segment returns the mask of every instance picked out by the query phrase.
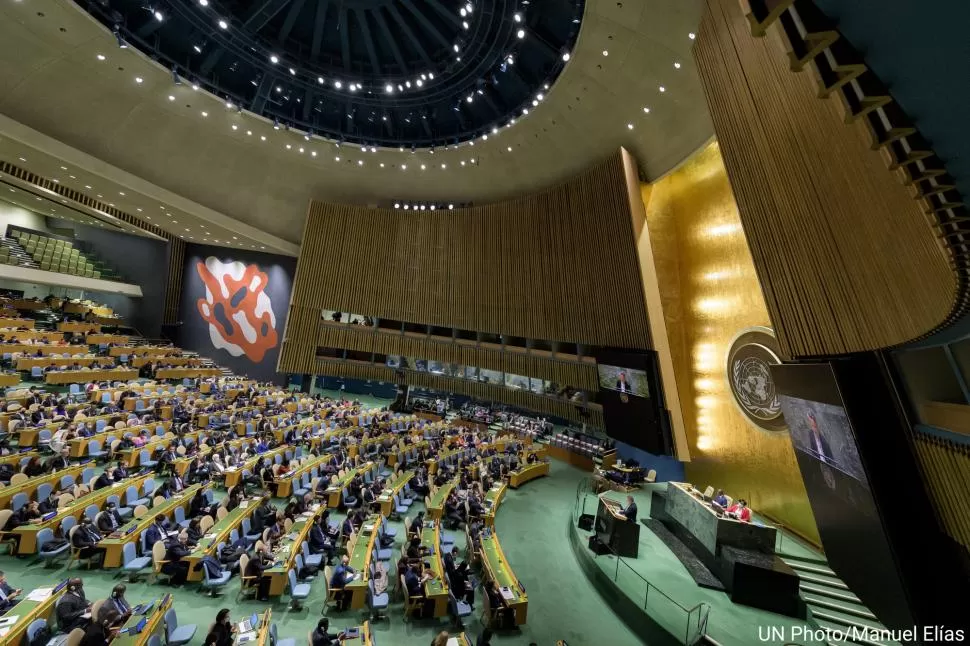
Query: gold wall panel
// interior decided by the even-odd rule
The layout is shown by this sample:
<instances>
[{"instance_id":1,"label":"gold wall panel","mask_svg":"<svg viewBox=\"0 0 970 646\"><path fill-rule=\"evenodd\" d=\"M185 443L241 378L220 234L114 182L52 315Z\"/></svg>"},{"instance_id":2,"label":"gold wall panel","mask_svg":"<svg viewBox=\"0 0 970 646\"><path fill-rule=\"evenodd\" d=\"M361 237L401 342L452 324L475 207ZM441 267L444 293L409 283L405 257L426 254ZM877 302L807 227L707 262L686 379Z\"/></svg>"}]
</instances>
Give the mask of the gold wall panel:
<instances>
[{"instance_id":1,"label":"gold wall panel","mask_svg":"<svg viewBox=\"0 0 970 646\"><path fill-rule=\"evenodd\" d=\"M914 443L928 492L933 501L943 528L952 538L970 551L970 447L921 432L915 432Z\"/></svg>"},{"instance_id":2,"label":"gold wall panel","mask_svg":"<svg viewBox=\"0 0 970 646\"><path fill-rule=\"evenodd\" d=\"M947 254L912 193L889 173L879 152L870 148L870 136L863 118L846 126L838 100L820 100L810 73L792 74L777 24L771 27L766 38L754 38L737 0L707 0L693 52L768 309L781 348L792 357L830 356L894 346L924 335L946 321L958 298L958 281Z\"/></svg>"},{"instance_id":3,"label":"gold wall panel","mask_svg":"<svg viewBox=\"0 0 970 646\"><path fill-rule=\"evenodd\" d=\"M661 293L662 305L692 460L685 464L687 477L694 485L721 487L734 497L745 497L755 509L818 544L819 537L788 433L769 433L751 425L735 405L727 380L725 355L737 332L755 325L771 327L768 313L717 143L712 143L675 171L641 190L647 213L647 230Z\"/></svg>"}]
</instances>

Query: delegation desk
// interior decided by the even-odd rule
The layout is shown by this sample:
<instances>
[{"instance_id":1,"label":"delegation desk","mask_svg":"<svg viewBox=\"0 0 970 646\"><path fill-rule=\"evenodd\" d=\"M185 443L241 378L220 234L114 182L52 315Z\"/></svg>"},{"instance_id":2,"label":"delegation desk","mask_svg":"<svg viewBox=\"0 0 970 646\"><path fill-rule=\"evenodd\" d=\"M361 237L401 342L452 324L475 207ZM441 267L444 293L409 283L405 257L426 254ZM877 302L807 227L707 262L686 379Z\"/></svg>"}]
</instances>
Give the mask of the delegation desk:
<instances>
[{"instance_id":1,"label":"delegation desk","mask_svg":"<svg viewBox=\"0 0 970 646\"><path fill-rule=\"evenodd\" d=\"M259 625L257 630L249 633L242 633L236 632L233 637L234 646L241 646L244 644L247 646L273 646L270 641L270 629L272 618L272 612L271 608L267 608L264 612L258 615L259 619Z\"/></svg>"},{"instance_id":2,"label":"delegation desk","mask_svg":"<svg viewBox=\"0 0 970 646\"><path fill-rule=\"evenodd\" d=\"M69 440L68 444L71 458L77 458L87 455L88 447L92 440L100 442L102 450L111 450L107 441L109 437L119 440L129 433L137 436L142 430L146 430L153 436L157 436L157 427L162 426L163 434L171 429L171 421L164 421L151 424L131 426L120 428L106 427L100 432L88 437L79 437Z\"/></svg>"},{"instance_id":3,"label":"delegation desk","mask_svg":"<svg viewBox=\"0 0 970 646\"><path fill-rule=\"evenodd\" d=\"M550 470L550 463L541 461L531 464L526 464L515 471L510 473L509 478L509 486L514 489L531 480L549 474Z\"/></svg>"},{"instance_id":4,"label":"delegation desk","mask_svg":"<svg viewBox=\"0 0 970 646\"><path fill-rule=\"evenodd\" d=\"M116 346L109 348L108 355L115 357L125 355L129 356L136 354L140 356L144 355L163 356L176 350L174 346Z\"/></svg>"},{"instance_id":5,"label":"delegation desk","mask_svg":"<svg viewBox=\"0 0 970 646\"><path fill-rule=\"evenodd\" d=\"M222 375L222 370L218 368L161 368L156 370L154 375L156 379L173 379L214 377Z\"/></svg>"},{"instance_id":6,"label":"delegation desk","mask_svg":"<svg viewBox=\"0 0 970 646\"><path fill-rule=\"evenodd\" d=\"M113 344L121 346L127 345L130 339L130 336L121 335L94 333L89 333L86 337L86 342L90 345L106 345Z\"/></svg>"},{"instance_id":7,"label":"delegation desk","mask_svg":"<svg viewBox=\"0 0 970 646\"><path fill-rule=\"evenodd\" d=\"M301 554L300 545L306 540L314 522L324 512L324 508L321 504L315 511L301 514L293 524L287 534L281 539L277 548L274 552L274 558L280 565L263 570L263 577L270 579L268 591L269 596L282 596L288 583L288 570L295 568L296 555Z\"/></svg>"},{"instance_id":8,"label":"delegation desk","mask_svg":"<svg viewBox=\"0 0 970 646\"><path fill-rule=\"evenodd\" d=\"M82 366L90 366L99 357L91 356L53 357L48 356L46 357L19 357L16 361L16 369L19 371L30 371L35 367L45 368L48 366L70 366L76 363Z\"/></svg>"},{"instance_id":9,"label":"delegation desk","mask_svg":"<svg viewBox=\"0 0 970 646\"><path fill-rule=\"evenodd\" d=\"M76 321L63 321L58 324L57 328L60 332L83 333L97 333L101 331L101 325L93 323L88 323Z\"/></svg>"},{"instance_id":10,"label":"delegation desk","mask_svg":"<svg viewBox=\"0 0 970 646\"><path fill-rule=\"evenodd\" d=\"M345 640L341 642L341 646L373 646L374 644L373 638L370 627L369 622L365 621L362 625L358 627L358 633L356 637Z\"/></svg>"},{"instance_id":11,"label":"delegation desk","mask_svg":"<svg viewBox=\"0 0 970 646\"><path fill-rule=\"evenodd\" d=\"M457 484L456 480L452 480L438 487L431 496L429 496L426 508L427 517L432 520L439 520L444 514L444 507L448 497Z\"/></svg>"},{"instance_id":12,"label":"delegation desk","mask_svg":"<svg viewBox=\"0 0 970 646\"><path fill-rule=\"evenodd\" d=\"M150 475L145 474L128 478L111 486L96 490L76 499L68 506L58 509L56 515L46 520L40 520L16 527L10 532L20 537L17 551L18 555L33 554L37 551L37 536L42 529L49 528L54 531L69 517L79 520L89 506L94 505L101 511L108 497L115 495L121 500L130 485L140 489Z\"/></svg>"},{"instance_id":13,"label":"delegation desk","mask_svg":"<svg viewBox=\"0 0 970 646\"><path fill-rule=\"evenodd\" d=\"M134 367L139 368L150 363L154 363L159 361L176 366L192 365L193 361L198 363L199 359L188 357L164 355L151 355L147 356L129 356L129 364Z\"/></svg>"},{"instance_id":14,"label":"delegation desk","mask_svg":"<svg viewBox=\"0 0 970 646\"><path fill-rule=\"evenodd\" d=\"M350 594L350 608L355 609L362 609L365 605L370 575L369 568L376 539L378 533L377 528L382 519L380 515L372 514L366 518L356 536L355 541L349 553L349 566L361 575L346 585L344 589Z\"/></svg>"},{"instance_id":15,"label":"delegation desk","mask_svg":"<svg viewBox=\"0 0 970 646\"><path fill-rule=\"evenodd\" d=\"M24 340L29 340L34 342L49 343L55 342L63 338L63 335L56 332L34 330L34 329L25 330L11 329L0 329L0 334L7 339L14 339L19 341Z\"/></svg>"},{"instance_id":16,"label":"delegation desk","mask_svg":"<svg viewBox=\"0 0 970 646\"><path fill-rule=\"evenodd\" d=\"M85 383L93 381L126 381L138 378L138 371L124 368L114 368L110 369L103 369L56 371L45 373L45 383L53 385L77 383Z\"/></svg>"},{"instance_id":17,"label":"delegation desk","mask_svg":"<svg viewBox=\"0 0 970 646\"><path fill-rule=\"evenodd\" d=\"M114 313L111 308L83 302L77 302L71 301L63 303L63 311L67 313L84 315L90 312L98 316L111 317Z\"/></svg>"},{"instance_id":18,"label":"delegation desk","mask_svg":"<svg viewBox=\"0 0 970 646\"><path fill-rule=\"evenodd\" d=\"M33 319L16 318L6 317L0 317L0 328L35 328L35 320Z\"/></svg>"},{"instance_id":19,"label":"delegation desk","mask_svg":"<svg viewBox=\"0 0 970 646\"><path fill-rule=\"evenodd\" d=\"M390 482L388 482L383 490L377 498L377 502L380 506L381 514L386 517L390 516L393 510L393 496L400 494L406 484L414 477L414 471L407 471L398 473Z\"/></svg>"},{"instance_id":20,"label":"delegation desk","mask_svg":"<svg viewBox=\"0 0 970 646\"><path fill-rule=\"evenodd\" d=\"M87 345L35 344L0 343L0 352L5 353L19 353L28 354L33 356L39 354L45 356L54 354L61 355L82 355L87 354L91 351Z\"/></svg>"},{"instance_id":21,"label":"delegation desk","mask_svg":"<svg viewBox=\"0 0 970 646\"><path fill-rule=\"evenodd\" d=\"M434 553L424 557L424 562L429 565L433 577L424 583L424 595L427 601L433 602L433 617L443 617L448 614L449 598L448 585L443 566L440 539L440 527L438 522L433 525L424 527L421 533L421 544L423 548L432 548Z\"/></svg>"},{"instance_id":22,"label":"delegation desk","mask_svg":"<svg viewBox=\"0 0 970 646\"><path fill-rule=\"evenodd\" d=\"M287 445L284 445L252 457L246 461L243 465L235 467L230 467L225 470L225 487L228 489L239 484L242 480L243 476L243 471L248 470L251 474L255 466L261 457L265 459L269 464L273 464L277 455L285 455L285 451L293 448Z\"/></svg>"},{"instance_id":23,"label":"delegation desk","mask_svg":"<svg viewBox=\"0 0 970 646\"><path fill-rule=\"evenodd\" d=\"M91 465L87 463L73 465L63 470L30 478L16 485L9 485L0 487L0 509L8 509L14 496L20 493L25 493L30 501L35 499L35 493L39 486L45 483L50 483L55 491L60 491L59 483L63 476L72 476L76 482L84 469Z\"/></svg>"},{"instance_id":24,"label":"delegation desk","mask_svg":"<svg viewBox=\"0 0 970 646\"><path fill-rule=\"evenodd\" d=\"M0 465L11 465L14 469L15 472L19 471L21 463L31 458L40 456L39 452L35 450L30 450L17 453L12 453L0 456Z\"/></svg>"},{"instance_id":25,"label":"delegation desk","mask_svg":"<svg viewBox=\"0 0 970 646\"><path fill-rule=\"evenodd\" d=\"M137 625L144 616L146 623L142 630L136 634L119 634L110 641L111 646L145 646L154 635L164 636L165 629L164 614L173 604L174 598L172 594L167 594L158 602L153 604L147 615L131 615L121 628L126 629Z\"/></svg>"},{"instance_id":26,"label":"delegation desk","mask_svg":"<svg viewBox=\"0 0 970 646\"><path fill-rule=\"evenodd\" d=\"M20 375L17 373L9 372L0 373L0 387L12 387L18 385L21 381Z\"/></svg>"},{"instance_id":27,"label":"delegation desk","mask_svg":"<svg viewBox=\"0 0 970 646\"><path fill-rule=\"evenodd\" d=\"M485 512L483 520L486 526L494 527L494 523L496 512L504 497L506 490L506 483L498 483L493 485L485 495Z\"/></svg>"},{"instance_id":28,"label":"delegation desk","mask_svg":"<svg viewBox=\"0 0 970 646\"><path fill-rule=\"evenodd\" d=\"M165 436L159 437L155 436L149 441L141 447L134 447L117 451L117 457L127 468L133 468L139 466L141 451L148 451L150 458L159 449L167 446L175 439L173 432L170 437L168 431ZM197 442L200 431L196 430L188 433L183 434L185 438L191 438Z\"/></svg>"},{"instance_id":29,"label":"delegation desk","mask_svg":"<svg viewBox=\"0 0 970 646\"><path fill-rule=\"evenodd\" d=\"M66 591L66 586L63 586L55 592L54 587L50 588L50 594L42 600L33 601L27 598L39 591L35 590L31 593L23 592L24 596L19 603L0 615L0 619L7 616L12 617L19 617L13 625L0 628L0 644L16 646L23 643L27 628L34 620L43 619L51 624L57 602Z\"/></svg>"},{"instance_id":30,"label":"delegation desk","mask_svg":"<svg viewBox=\"0 0 970 646\"><path fill-rule=\"evenodd\" d=\"M293 483L301 481L304 474L311 473L314 468L320 469L334 459L332 455L326 454L320 456L311 458L289 473L283 476L274 478L276 485L276 497L285 499L290 497L295 488Z\"/></svg>"},{"instance_id":31,"label":"delegation desk","mask_svg":"<svg viewBox=\"0 0 970 646\"><path fill-rule=\"evenodd\" d=\"M524 588L515 576L504 555L497 535L492 528L481 536L481 559L488 578L496 582L503 597L503 604L514 612L514 625L524 625L527 619L528 599Z\"/></svg>"},{"instance_id":32,"label":"delegation desk","mask_svg":"<svg viewBox=\"0 0 970 646\"><path fill-rule=\"evenodd\" d=\"M327 507L332 508L338 508L340 504L342 491L358 473L362 474L373 466L373 462L368 462L363 465L346 471L342 477L338 476L337 481L326 488L324 492Z\"/></svg>"},{"instance_id":33,"label":"delegation desk","mask_svg":"<svg viewBox=\"0 0 970 646\"><path fill-rule=\"evenodd\" d=\"M116 532L102 540L98 545L104 549L104 555L103 568L113 568L120 567L122 563L122 552L125 544L138 541L142 532L146 530L154 521L155 516L160 515L168 517L173 514L176 507L187 508L196 493L211 488L211 483L193 485L184 490L180 495L173 497L158 505L152 507L140 518L134 518L119 528Z\"/></svg>"},{"instance_id":34,"label":"delegation desk","mask_svg":"<svg viewBox=\"0 0 970 646\"><path fill-rule=\"evenodd\" d=\"M206 556L214 556L220 543L230 544L229 538L232 530L240 527L246 518L251 518L256 509L260 506L261 498L257 496L246 500L208 529L193 551L181 560L188 563L188 581L201 581L204 577L201 568L197 569L199 562Z\"/></svg>"}]
</instances>

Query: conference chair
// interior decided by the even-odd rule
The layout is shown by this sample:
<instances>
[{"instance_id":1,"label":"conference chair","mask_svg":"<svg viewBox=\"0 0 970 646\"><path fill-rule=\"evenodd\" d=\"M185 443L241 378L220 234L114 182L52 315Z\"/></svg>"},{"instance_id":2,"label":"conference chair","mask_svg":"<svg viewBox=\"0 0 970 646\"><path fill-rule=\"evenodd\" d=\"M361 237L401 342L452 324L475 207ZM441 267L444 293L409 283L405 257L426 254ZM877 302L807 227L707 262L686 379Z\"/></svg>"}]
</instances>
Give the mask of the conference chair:
<instances>
[{"instance_id":1,"label":"conference chair","mask_svg":"<svg viewBox=\"0 0 970 646\"><path fill-rule=\"evenodd\" d=\"M449 611L453 618L457 629L463 629L463 619L471 615L472 611L471 606L466 602L457 599L449 587L448 593L449 597Z\"/></svg>"},{"instance_id":2,"label":"conference chair","mask_svg":"<svg viewBox=\"0 0 970 646\"><path fill-rule=\"evenodd\" d=\"M129 582L136 582L138 573L152 565L152 558L145 556L138 557L136 547L134 542L127 542L122 549L122 566L121 571L127 574ZM98 616L95 612L93 616Z\"/></svg>"},{"instance_id":3,"label":"conference chair","mask_svg":"<svg viewBox=\"0 0 970 646\"><path fill-rule=\"evenodd\" d=\"M288 638L280 640L278 637L277 627L275 623L271 623L269 630L269 634L270 638L269 643L275 646L296 646L296 640L292 638Z\"/></svg>"},{"instance_id":4,"label":"conference chair","mask_svg":"<svg viewBox=\"0 0 970 646\"><path fill-rule=\"evenodd\" d=\"M647 473L646 478L645 476L644 482L649 483L653 483L656 481L657 473L655 469L650 469Z\"/></svg>"},{"instance_id":5,"label":"conference chair","mask_svg":"<svg viewBox=\"0 0 970 646\"><path fill-rule=\"evenodd\" d=\"M84 630L80 628L75 628L69 633L65 642L66 646L78 646L81 642L85 634ZM96 611L92 611L93 616L97 616Z\"/></svg>"},{"instance_id":6,"label":"conference chair","mask_svg":"<svg viewBox=\"0 0 970 646\"><path fill-rule=\"evenodd\" d=\"M168 646L182 646L190 642L194 636L197 630L197 626L193 624L179 626L175 609L170 607L165 613L164 618L166 629L166 642Z\"/></svg>"},{"instance_id":7,"label":"conference chair","mask_svg":"<svg viewBox=\"0 0 970 646\"><path fill-rule=\"evenodd\" d=\"M204 578L201 584L202 588L208 590L211 597L215 597L219 591L227 585L231 577L231 571L224 570L215 578L210 577L208 569L203 565L202 567ZM219 548L217 552L221 551Z\"/></svg>"},{"instance_id":8,"label":"conference chair","mask_svg":"<svg viewBox=\"0 0 970 646\"><path fill-rule=\"evenodd\" d=\"M45 567L49 567L60 557L66 554L70 547L70 543L60 545L59 547L48 548L47 544L55 539L52 529L48 528L43 528L37 533L36 542L38 550L38 558L45 560Z\"/></svg>"},{"instance_id":9,"label":"conference chair","mask_svg":"<svg viewBox=\"0 0 970 646\"><path fill-rule=\"evenodd\" d=\"M239 602L240 597L255 596L258 590L259 581L259 577L251 576L246 576L245 572L250 559L248 555L244 553L239 559L240 575L240 587L235 601Z\"/></svg>"},{"instance_id":10,"label":"conference chair","mask_svg":"<svg viewBox=\"0 0 970 646\"><path fill-rule=\"evenodd\" d=\"M47 628L48 624L45 619L36 619L28 625L26 632L26 643L32 643L41 631Z\"/></svg>"},{"instance_id":11,"label":"conference chair","mask_svg":"<svg viewBox=\"0 0 970 646\"><path fill-rule=\"evenodd\" d=\"M337 594L339 591L330 587L330 582L332 578L332 567L327 565L324 569L324 583L325 599L322 614L327 615L331 605L335 605L337 602Z\"/></svg>"},{"instance_id":12,"label":"conference chair","mask_svg":"<svg viewBox=\"0 0 970 646\"><path fill-rule=\"evenodd\" d=\"M163 540L158 540L152 547L153 575L153 579L156 583L161 576L166 576L170 581L172 577L162 571L163 566L169 562L165 560L166 550Z\"/></svg>"},{"instance_id":13,"label":"conference chair","mask_svg":"<svg viewBox=\"0 0 970 646\"><path fill-rule=\"evenodd\" d=\"M133 508L126 506L121 506L119 495L112 494L107 497L105 503L114 503L117 512L123 521L131 517L133 513Z\"/></svg>"},{"instance_id":14,"label":"conference chair","mask_svg":"<svg viewBox=\"0 0 970 646\"><path fill-rule=\"evenodd\" d=\"M404 612L405 622L416 613L420 614L425 600L423 596L416 596L412 597L409 593L405 580L404 575L400 575L399 589L403 591L405 605Z\"/></svg>"},{"instance_id":15,"label":"conference chair","mask_svg":"<svg viewBox=\"0 0 970 646\"><path fill-rule=\"evenodd\" d=\"M389 596L387 592L376 594L375 591L373 578L368 581L368 588L366 598L366 602L371 612L371 620L374 620L387 617L381 612L387 610L389 603Z\"/></svg>"},{"instance_id":16,"label":"conference chair","mask_svg":"<svg viewBox=\"0 0 970 646\"><path fill-rule=\"evenodd\" d=\"M301 610L302 606L300 602L308 598L311 590L310 584L306 583L298 583L295 571L291 568L287 573L289 585L291 602L290 609L295 610Z\"/></svg>"},{"instance_id":17,"label":"conference chair","mask_svg":"<svg viewBox=\"0 0 970 646\"><path fill-rule=\"evenodd\" d=\"M10 532L4 531L13 513L12 509L4 509L0 511L0 544L6 544L8 548L6 553L12 554L17 542L16 535Z\"/></svg>"}]
</instances>

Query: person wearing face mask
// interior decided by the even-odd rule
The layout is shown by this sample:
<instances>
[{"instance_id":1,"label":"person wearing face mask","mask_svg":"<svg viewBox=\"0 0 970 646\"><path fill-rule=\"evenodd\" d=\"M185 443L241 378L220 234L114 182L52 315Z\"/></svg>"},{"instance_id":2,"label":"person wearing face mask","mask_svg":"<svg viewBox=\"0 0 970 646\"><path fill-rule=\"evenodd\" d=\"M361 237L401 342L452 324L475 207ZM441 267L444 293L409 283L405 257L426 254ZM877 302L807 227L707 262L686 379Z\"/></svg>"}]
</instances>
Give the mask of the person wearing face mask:
<instances>
[{"instance_id":1,"label":"person wearing face mask","mask_svg":"<svg viewBox=\"0 0 970 646\"><path fill-rule=\"evenodd\" d=\"M104 510L96 515L96 524L99 531L106 535L111 534L123 524L114 502L108 502Z\"/></svg>"},{"instance_id":2,"label":"person wearing face mask","mask_svg":"<svg viewBox=\"0 0 970 646\"><path fill-rule=\"evenodd\" d=\"M83 517L80 523L71 533L71 541L72 547L79 550L78 559L91 559L99 555L103 556L103 550L98 545L103 536L95 529L89 517Z\"/></svg>"},{"instance_id":3,"label":"person wearing face mask","mask_svg":"<svg viewBox=\"0 0 970 646\"><path fill-rule=\"evenodd\" d=\"M75 628L86 629L91 622L91 617L90 613L91 605L85 598L82 579L78 578L73 578L68 581L67 591L57 603L56 610L57 624L62 632L69 633Z\"/></svg>"},{"instance_id":4,"label":"person wearing face mask","mask_svg":"<svg viewBox=\"0 0 970 646\"><path fill-rule=\"evenodd\" d=\"M80 641L78 646L108 646L113 638L117 635L119 628L113 627L120 622L123 617L113 607L109 607L107 612L103 612L99 611L99 619L89 624L85 630L84 635Z\"/></svg>"},{"instance_id":5,"label":"person wearing face mask","mask_svg":"<svg viewBox=\"0 0 970 646\"><path fill-rule=\"evenodd\" d=\"M110 596L100 607L96 621L102 624L111 614L115 615L116 619L108 625L123 624L132 615L132 607L125 598L126 586L123 584L118 584L113 588Z\"/></svg>"},{"instance_id":6,"label":"person wearing face mask","mask_svg":"<svg viewBox=\"0 0 970 646\"><path fill-rule=\"evenodd\" d=\"M236 630L236 626L232 623L230 616L230 609L224 608L217 613L215 621L210 628L204 642L203 646L232 646L234 643L234 634Z\"/></svg>"}]
</instances>

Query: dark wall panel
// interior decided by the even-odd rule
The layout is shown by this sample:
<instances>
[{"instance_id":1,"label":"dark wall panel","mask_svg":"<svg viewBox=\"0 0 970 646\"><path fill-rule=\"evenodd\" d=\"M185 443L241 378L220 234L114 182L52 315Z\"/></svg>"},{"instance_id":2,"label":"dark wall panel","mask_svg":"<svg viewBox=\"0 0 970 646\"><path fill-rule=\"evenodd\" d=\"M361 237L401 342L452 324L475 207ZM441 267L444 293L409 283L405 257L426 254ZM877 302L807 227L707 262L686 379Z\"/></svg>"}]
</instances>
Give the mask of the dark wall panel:
<instances>
[{"instance_id":1,"label":"dark wall panel","mask_svg":"<svg viewBox=\"0 0 970 646\"><path fill-rule=\"evenodd\" d=\"M279 348L282 341L296 261L290 257L201 245L190 245L186 247L177 342L182 347L199 353L239 374L266 381L284 383L284 378L276 370Z\"/></svg>"}]
</instances>

